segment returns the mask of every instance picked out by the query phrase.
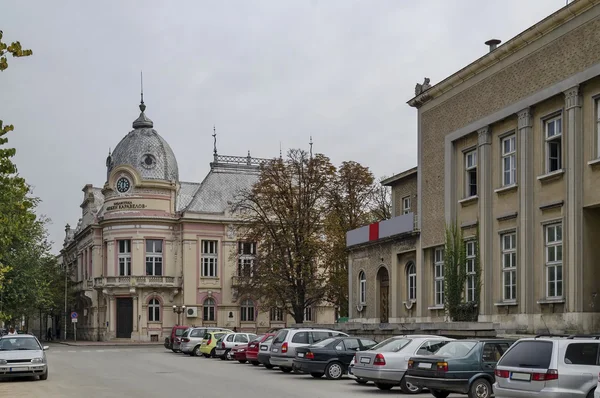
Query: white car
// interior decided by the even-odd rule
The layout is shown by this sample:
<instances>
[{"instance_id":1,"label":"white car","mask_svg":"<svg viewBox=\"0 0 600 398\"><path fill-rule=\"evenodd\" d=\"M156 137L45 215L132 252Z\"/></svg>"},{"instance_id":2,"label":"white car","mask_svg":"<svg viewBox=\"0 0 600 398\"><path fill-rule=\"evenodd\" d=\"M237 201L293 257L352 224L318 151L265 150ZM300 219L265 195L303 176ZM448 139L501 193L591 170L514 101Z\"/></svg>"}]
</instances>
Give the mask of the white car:
<instances>
[{"instance_id":1,"label":"white car","mask_svg":"<svg viewBox=\"0 0 600 398\"><path fill-rule=\"evenodd\" d=\"M39 341L35 336L26 334L19 334L15 335L6 335L0 338L0 378L25 377L38 376L40 380L46 380L48 377L48 365L45 351L50 347L40 345Z\"/></svg>"},{"instance_id":2,"label":"white car","mask_svg":"<svg viewBox=\"0 0 600 398\"><path fill-rule=\"evenodd\" d=\"M599 372L598 378L598 382L596 388L594 392L594 398L600 398L600 374Z\"/></svg>"},{"instance_id":3,"label":"white car","mask_svg":"<svg viewBox=\"0 0 600 398\"><path fill-rule=\"evenodd\" d=\"M215 357L218 357L222 360L226 360L230 359L230 353L231 349L240 345L245 345L252 340L258 336L252 333L229 333L221 338L217 343L215 351Z\"/></svg>"}]
</instances>

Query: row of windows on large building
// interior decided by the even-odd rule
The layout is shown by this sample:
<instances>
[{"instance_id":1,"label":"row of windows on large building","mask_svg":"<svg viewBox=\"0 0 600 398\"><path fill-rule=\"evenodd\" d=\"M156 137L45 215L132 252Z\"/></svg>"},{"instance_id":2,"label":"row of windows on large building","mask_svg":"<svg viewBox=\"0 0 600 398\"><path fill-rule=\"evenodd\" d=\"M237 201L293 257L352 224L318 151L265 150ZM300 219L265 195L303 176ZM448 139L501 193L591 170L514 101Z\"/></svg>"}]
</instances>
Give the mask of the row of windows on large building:
<instances>
[{"instance_id":1,"label":"row of windows on large building","mask_svg":"<svg viewBox=\"0 0 600 398\"><path fill-rule=\"evenodd\" d=\"M546 297L550 299L558 299L563 298L563 261L562 222L555 222L544 226L544 272ZM517 302L517 240L516 231L500 234L502 297L503 302ZM444 306L444 284L445 280L444 247L439 247L434 250L433 263L434 278L433 282L434 306ZM466 258L466 272L465 301L475 301L476 287L476 263L476 240L469 240L465 242ZM417 276L415 264L411 262L406 267L407 299L412 302L417 299L416 281ZM361 305L366 303L367 280L363 270L359 274L359 297Z\"/></svg>"}]
</instances>

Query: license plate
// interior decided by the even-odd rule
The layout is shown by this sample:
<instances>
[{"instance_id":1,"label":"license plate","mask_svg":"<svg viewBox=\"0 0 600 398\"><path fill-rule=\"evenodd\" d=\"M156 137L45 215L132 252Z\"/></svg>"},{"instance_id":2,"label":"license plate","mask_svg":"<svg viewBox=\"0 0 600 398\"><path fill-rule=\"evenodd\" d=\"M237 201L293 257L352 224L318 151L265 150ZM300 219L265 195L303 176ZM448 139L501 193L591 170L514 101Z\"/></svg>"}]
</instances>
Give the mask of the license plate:
<instances>
[{"instance_id":1,"label":"license plate","mask_svg":"<svg viewBox=\"0 0 600 398\"><path fill-rule=\"evenodd\" d=\"M511 378L512 380L529 381L531 380L531 374L527 373L517 373L513 372L512 374L511 372Z\"/></svg>"},{"instance_id":2,"label":"license plate","mask_svg":"<svg viewBox=\"0 0 600 398\"><path fill-rule=\"evenodd\" d=\"M425 369L431 369L432 365L431 363L419 363L418 366L418 368Z\"/></svg>"},{"instance_id":3,"label":"license plate","mask_svg":"<svg viewBox=\"0 0 600 398\"><path fill-rule=\"evenodd\" d=\"M368 357L361 357L360 362L364 364L369 364L371 361L372 360Z\"/></svg>"},{"instance_id":4,"label":"license plate","mask_svg":"<svg viewBox=\"0 0 600 398\"><path fill-rule=\"evenodd\" d=\"M272 351L274 352L278 352L278 349L277 348L273 348Z\"/></svg>"},{"instance_id":5,"label":"license plate","mask_svg":"<svg viewBox=\"0 0 600 398\"><path fill-rule=\"evenodd\" d=\"M267 347L266 346L263 346L260 348L262 351L266 351L267 349Z\"/></svg>"},{"instance_id":6,"label":"license plate","mask_svg":"<svg viewBox=\"0 0 600 398\"><path fill-rule=\"evenodd\" d=\"M9 368L9 372L12 372L12 368Z\"/></svg>"},{"instance_id":7,"label":"license plate","mask_svg":"<svg viewBox=\"0 0 600 398\"><path fill-rule=\"evenodd\" d=\"M252 344L248 347L250 348L254 348L255 346L256 345Z\"/></svg>"},{"instance_id":8,"label":"license plate","mask_svg":"<svg viewBox=\"0 0 600 398\"><path fill-rule=\"evenodd\" d=\"M298 353L298 357L304 357L304 353Z\"/></svg>"}]
</instances>

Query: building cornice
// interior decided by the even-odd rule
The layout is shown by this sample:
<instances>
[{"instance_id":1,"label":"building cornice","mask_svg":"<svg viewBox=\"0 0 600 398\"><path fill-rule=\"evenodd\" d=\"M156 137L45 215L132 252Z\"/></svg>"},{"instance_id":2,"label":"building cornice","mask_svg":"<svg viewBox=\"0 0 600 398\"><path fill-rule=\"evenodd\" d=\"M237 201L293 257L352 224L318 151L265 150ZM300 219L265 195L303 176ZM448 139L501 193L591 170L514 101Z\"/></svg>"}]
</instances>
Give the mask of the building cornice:
<instances>
[{"instance_id":1,"label":"building cornice","mask_svg":"<svg viewBox=\"0 0 600 398\"><path fill-rule=\"evenodd\" d=\"M418 168L419 167L414 167L412 168L407 170L390 177L381 181L381 185L388 186L394 185L392 184L403 179L417 174Z\"/></svg>"}]
</instances>

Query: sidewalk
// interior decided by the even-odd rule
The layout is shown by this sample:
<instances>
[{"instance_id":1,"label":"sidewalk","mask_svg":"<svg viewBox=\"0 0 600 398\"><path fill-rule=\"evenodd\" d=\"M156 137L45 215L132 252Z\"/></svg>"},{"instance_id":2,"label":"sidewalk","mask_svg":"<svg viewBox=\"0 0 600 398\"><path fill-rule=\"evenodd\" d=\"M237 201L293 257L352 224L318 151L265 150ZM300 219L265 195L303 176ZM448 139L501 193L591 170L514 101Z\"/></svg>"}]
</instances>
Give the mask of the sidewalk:
<instances>
[{"instance_id":1,"label":"sidewalk","mask_svg":"<svg viewBox=\"0 0 600 398\"><path fill-rule=\"evenodd\" d=\"M161 346L164 344L161 342L151 342L129 341L78 341L76 342L72 340L62 341L53 340L49 342L45 340L43 343L59 344L63 345L72 346L93 346L97 347L116 346Z\"/></svg>"}]
</instances>

